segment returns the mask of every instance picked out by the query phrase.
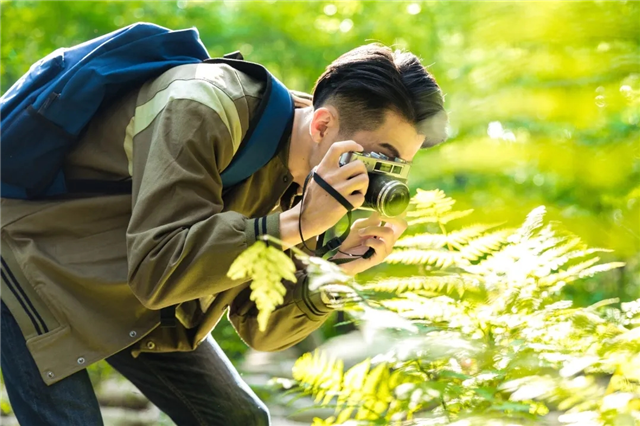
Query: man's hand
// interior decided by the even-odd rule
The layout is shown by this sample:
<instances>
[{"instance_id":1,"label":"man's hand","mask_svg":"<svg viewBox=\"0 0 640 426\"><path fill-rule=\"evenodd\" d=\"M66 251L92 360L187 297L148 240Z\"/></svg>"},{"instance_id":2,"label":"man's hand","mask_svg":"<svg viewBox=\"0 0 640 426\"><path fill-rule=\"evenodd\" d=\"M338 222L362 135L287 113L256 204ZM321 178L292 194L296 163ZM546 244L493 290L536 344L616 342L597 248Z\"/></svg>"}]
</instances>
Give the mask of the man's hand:
<instances>
[{"instance_id":1,"label":"man's hand","mask_svg":"<svg viewBox=\"0 0 640 426\"><path fill-rule=\"evenodd\" d=\"M394 245L398 239L407 228L407 223L403 217L399 217L391 218L382 216L377 212L367 219L360 219L354 222L348 237L339 248L342 253L338 252L333 259L350 258L349 254L355 256L363 255L370 248L375 249L375 254L368 259L361 258L340 265L344 272L350 275L354 275L364 271L383 262L386 257L391 253Z\"/></svg>"},{"instance_id":2,"label":"man's hand","mask_svg":"<svg viewBox=\"0 0 640 426\"><path fill-rule=\"evenodd\" d=\"M304 206L297 206L281 214L281 239L288 245L295 245L300 243L298 228L298 220L301 220L302 230L304 238L308 239L319 235L336 224L348 212L344 207L311 178L304 196ZM362 161L355 161L341 167L339 163L340 156L345 152L362 151L363 147L354 141L343 141L334 143L316 169L316 173L352 204L355 209L362 205L369 181L366 167ZM301 207L303 211L301 215Z\"/></svg>"}]
</instances>

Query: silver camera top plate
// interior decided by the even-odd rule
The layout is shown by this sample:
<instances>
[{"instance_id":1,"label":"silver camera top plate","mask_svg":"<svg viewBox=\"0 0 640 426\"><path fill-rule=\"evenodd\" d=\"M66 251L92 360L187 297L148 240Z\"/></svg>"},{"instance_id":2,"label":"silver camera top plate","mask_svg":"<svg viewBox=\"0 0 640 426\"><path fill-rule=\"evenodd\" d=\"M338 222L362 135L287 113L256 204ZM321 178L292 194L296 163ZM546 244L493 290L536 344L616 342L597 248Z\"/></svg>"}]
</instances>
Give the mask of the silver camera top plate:
<instances>
[{"instance_id":1,"label":"silver camera top plate","mask_svg":"<svg viewBox=\"0 0 640 426\"><path fill-rule=\"evenodd\" d=\"M340 165L342 166L354 161L361 160L365 165L368 172L388 175L407 181L410 169L410 163L400 159L390 159L383 154L372 152L361 153L357 152L348 152L341 155L340 160Z\"/></svg>"}]
</instances>

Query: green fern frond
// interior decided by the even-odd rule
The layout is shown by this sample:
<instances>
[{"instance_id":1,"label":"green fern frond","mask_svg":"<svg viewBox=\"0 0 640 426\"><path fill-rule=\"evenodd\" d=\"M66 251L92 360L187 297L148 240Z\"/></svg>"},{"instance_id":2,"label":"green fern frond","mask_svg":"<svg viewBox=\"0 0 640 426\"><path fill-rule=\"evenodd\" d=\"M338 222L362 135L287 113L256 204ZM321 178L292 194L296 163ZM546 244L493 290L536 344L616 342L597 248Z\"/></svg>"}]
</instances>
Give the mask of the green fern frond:
<instances>
[{"instance_id":1,"label":"green fern frond","mask_svg":"<svg viewBox=\"0 0 640 426\"><path fill-rule=\"evenodd\" d=\"M541 263L547 265L550 271L555 271L572 259L579 257L583 257L596 251L586 250L582 241L578 238L572 238L563 243L560 243L554 247L551 247L541 253L540 252Z\"/></svg>"},{"instance_id":2,"label":"green fern frond","mask_svg":"<svg viewBox=\"0 0 640 426\"><path fill-rule=\"evenodd\" d=\"M596 265L592 267L584 269L580 272L578 278L584 278L591 277L596 274L607 271L623 267L626 265L622 262L611 262L606 264Z\"/></svg>"},{"instance_id":3,"label":"green fern frond","mask_svg":"<svg viewBox=\"0 0 640 426\"><path fill-rule=\"evenodd\" d=\"M613 250L601 248L592 248L586 249L587 248L583 249L577 250L567 253L567 259L570 260L574 259L588 256L592 254L599 253L609 253L613 252Z\"/></svg>"},{"instance_id":4,"label":"green fern frond","mask_svg":"<svg viewBox=\"0 0 640 426\"><path fill-rule=\"evenodd\" d=\"M255 302L258 313L257 319L260 331L265 331L269 317L276 307L283 303L286 290L281 281L284 279L295 282L295 266L290 258L280 250L266 245L263 241L258 241L238 256L231 266L227 274L231 279L253 280L250 285L251 291L250 299Z\"/></svg>"},{"instance_id":5,"label":"green fern frond","mask_svg":"<svg viewBox=\"0 0 640 426\"><path fill-rule=\"evenodd\" d=\"M535 208L517 230L496 230L494 225L474 225L451 232L443 226L449 219L470 213L453 211L454 201L441 191L419 191L412 203L415 210L408 215L416 223L438 223L442 233L423 233L401 239L387 262L423 266L413 269L416 276L379 279L358 287L360 294L381 312L398 317L416 328L407 334L382 315L353 317L367 323L366 330L374 330L377 338L388 334L394 338L373 361L367 359L344 373L342 364L308 353L296 364L294 376L304 391L327 403L337 396L337 412L326 421L316 420L315 426L375 424L431 425L436 418L452 424L469 419L468 413L498 414L508 424L519 424L519 420L536 420L548 413L547 402L559 410L590 411L598 418L612 413L600 407L603 389L604 372L609 379L607 395L625 394L633 398L627 407L640 407L640 299L615 308L616 299L600 301L588 307L574 307L559 290L569 282L623 266L619 261L601 265L597 253L608 250L587 248L581 240L544 222L545 207ZM456 274L430 276L425 270L455 268ZM320 275L331 275L330 270L325 267ZM493 424L488 417L481 424ZM553 382L539 378L554 377ZM412 418L424 414L430 418Z\"/></svg>"},{"instance_id":6,"label":"green fern frond","mask_svg":"<svg viewBox=\"0 0 640 426\"><path fill-rule=\"evenodd\" d=\"M469 264L468 260L464 258L460 252L441 250L426 250L410 249L408 250L395 250L387 257L386 262L393 264L400 263L410 265L415 265L420 264L441 269L445 269L453 265L465 266Z\"/></svg>"},{"instance_id":7,"label":"green fern frond","mask_svg":"<svg viewBox=\"0 0 640 426\"><path fill-rule=\"evenodd\" d=\"M407 213L407 218L418 218L408 220L409 226L425 223L436 223L445 224L453 220L469 215L474 210L458 211L451 211L455 201L451 198L446 196L442 190L425 191L418 189L416 195L411 199L411 205L415 208Z\"/></svg>"},{"instance_id":8,"label":"green fern frond","mask_svg":"<svg viewBox=\"0 0 640 426\"><path fill-rule=\"evenodd\" d=\"M638 300L622 303L621 306L621 313L624 317L623 322L627 325L638 326L640 329L640 299L636 299Z\"/></svg>"},{"instance_id":9,"label":"green fern frond","mask_svg":"<svg viewBox=\"0 0 640 426\"><path fill-rule=\"evenodd\" d=\"M428 216L439 216L451 210L456 201L447 196L442 190L436 189L438 190L425 191L421 189L417 189L417 193L411 200L411 204L415 207L415 211L409 212L407 217Z\"/></svg>"},{"instance_id":10,"label":"green fern frond","mask_svg":"<svg viewBox=\"0 0 640 426\"><path fill-rule=\"evenodd\" d=\"M523 241L529 239L534 232L542 226L544 217L546 213L546 209L545 206L539 206L533 210L528 214L526 219L522 226L516 231L510 239L510 242L514 243L518 243Z\"/></svg>"},{"instance_id":11,"label":"green fern frond","mask_svg":"<svg viewBox=\"0 0 640 426\"><path fill-rule=\"evenodd\" d=\"M599 257L595 257L580 263L572 266L565 270L561 270L556 273L541 278L539 282L541 286L550 286L559 282L563 282L568 283L576 280L581 271L586 269L596 264L600 259Z\"/></svg>"},{"instance_id":12,"label":"green fern frond","mask_svg":"<svg viewBox=\"0 0 640 426\"><path fill-rule=\"evenodd\" d=\"M292 370L293 377L305 391L305 393L312 395L316 402L322 401L324 405L328 404L332 398L338 395L342 388L343 372L344 366L342 360L332 358L327 356L326 352L317 350L312 353L306 353L299 358L295 363Z\"/></svg>"},{"instance_id":13,"label":"green fern frond","mask_svg":"<svg viewBox=\"0 0 640 426\"><path fill-rule=\"evenodd\" d=\"M383 301L381 303L384 307L393 311L399 314L405 318L416 320L423 320L435 323L449 322L455 317L460 317L464 316L464 310L460 308L455 300L447 296L429 297L422 297L416 294L410 293L406 293L396 298Z\"/></svg>"},{"instance_id":14,"label":"green fern frond","mask_svg":"<svg viewBox=\"0 0 640 426\"><path fill-rule=\"evenodd\" d=\"M490 233L469 241L468 244L463 247L461 251L462 257L470 261L475 261L482 257L499 249L506 244L509 236L512 232L512 230L505 229L507 230L501 230Z\"/></svg>"},{"instance_id":15,"label":"green fern frond","mask_svg":"<svg viewBox=\"0 0 640 426\"><path fill-rule=\"evenodd\" d=\"M439 234L425 233L399 239L396 243L394 247L401 248L438 249L445 247L449 242L447 235Z\"/></svg>"},{"instance_id":16,"label":"green fern frond","mask_svg":"<svg viewBox=\"0 0 640 426\"><path fill-rule=\"evenodd\" d=\"M353 416L357 420L375 420L383 417L393 399L393 394L390 385L390 368L388 364L382 362L371 369L371 360L368 358L343 373L343 363L328 357L325 352L316 350L312 353L306 353L297 360L293 368L293 377L306 392L314 397L316 402L323 400L325 406L333 397L337 396L336 417L330 419L328 424L341 424Z\"/></svg>"},{"instance_id":17,"label":"green fern frond","mask_svg":"<svg viewBox=\"0 0 640 426\"><path fill-rule=\"evenodd\" d=\"M471 276L463 275L447 275L445 276L417 276L402 278L390 278L372 282L364 286L365 289L380 292L401 294L407 292L416 292L443 293L450 295L456 293L460 298L467 292L480 292L480 283L478 279Z\"/></svg>"},{"instance_id":18,"label":"green fern frond","mask_svg":"<svg viewBox=\"0 0 640 426\"><path fill-rule=\"evenodd\" d=\"M477 224L460 229L457 231L451 232L446 235L442 234L437 234L425 233L402 238L396 242L395 247L429 249L433 249L442 248L449 245L460 251L466 243L481 236L487 231L500 225L501 224Z\"/></svg>"},{"instance_id":19,"label":"green fern frond","mask_svg":"<svg viewBox=\"0 0 640 426\"><path fill-rule=\"evenodd\" d=\"M440 217L439 219L439 223L442 224L447 224L452 221L468 216L474 212L473 208L468 210L458 211L454 211Z\"/></svg>"},{"instance_id":20,"label":"green fern frond","mask_svg":"<svg viewBox=\"0 0 640 426\"><path fill-rule=\"evenodd\" d=\"M407 221L409 226L413 226L418 224L429 223L435 223L446 224L454 220L462 218L467 216L474 212L473 208L468 210L460 211L453 211L448 213L435 216L431 216L425 215L412 220Z\"/></svg>"}]
</instances>

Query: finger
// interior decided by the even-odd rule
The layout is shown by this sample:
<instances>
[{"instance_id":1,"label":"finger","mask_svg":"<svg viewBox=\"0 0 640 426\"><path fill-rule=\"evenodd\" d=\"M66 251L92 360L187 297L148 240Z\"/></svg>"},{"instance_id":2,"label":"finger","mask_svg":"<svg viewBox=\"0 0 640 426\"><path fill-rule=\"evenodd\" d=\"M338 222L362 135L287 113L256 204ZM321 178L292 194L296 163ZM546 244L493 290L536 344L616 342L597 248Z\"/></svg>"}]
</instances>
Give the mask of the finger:
<instances>
[{"instance_id":1,"label":"finger","mask_svg":"<svg viewBox=\"0 0 640 426\"><path fill-rule=\"evenodd\" d=\"M382 255L382 259L386 258L389 252L388 246L386 242L380 239L373 238L369 238L364 241L364 245L365 245L374 249L375 253L373 257L377 258Z\"/></svg>"},{"instance_id":2,"label":"finger","mask_svg":"<svg viewBox=\"0 0 640 426\"><path fill-rule=\"evenodd\" d=\"M367 174L361 174L357 176L347 180L336 188L343 194L349 195L356 191L358 191L365 194L368 187L369 182L369 178Z\"/></svg>"},{"instance_id":3,"label":"finger","mask_svg":"<svg viewBox=\"0 0 640 426\"><path fill-rule=\"evenodd\" d=\"M364 150L362 146L356 142L352 140L336 142L331 146L321 162L321 165L332 167L338 167L339 161L340 156L347 152L360 152Z\"/></svg>"},{"instance_id":4,"label":"finger","mask_svg":"<svg viewBox=\"0 0 640 426\"><path fill-rule=\"evenodd\" d=\"M367 175L367 170L365 164L360 160L356 160L358 161L351 162L341 167L337 173L336 172L336 176L342 179L350 179L362 174Z\"/></svg>"},{"instance_id":5,"label":"finger","mask_svg":"<svg viewBox=\"0 0 640 426\"><path fill-rule=\"evenodd\" d=\"M365 200L365 196L363 193L359 192L355 192L353 193L345 196L345 197L352 205L354 210L360 208L364 202Z\"/></svg>"},{"instance_id":6,"label":"finger","mask_svg":"<svg viewBox=\"0 0 640 426\"><path fill-rule=\"evenodd\" d=\"M395 242L395 234L394 230L389 227L383 226L368 226L370 227L363 228L358 231L360 236L365 237L376 237L381 238L385 241Z\"/></svg>"},{"instance_id":7,"label":"finger","mask_svg":"<svg viewBox=\"0 0 640 426\"><path fill-rule=\"evenodd\" d=\"M370 226L380 226L380 216L378 212L374 212L371 216L367 218L357 219L353 224L351 229L354 231Z\"/></svg>"},{"instance_id":8,"label":"finger","mask_svg":"<svg viewBox=\"0 0 640 426\"><path fill-rule=\"evenodd\" d=\"M407 222L402 215L397 217L388 217L384 216L380 219L385 222L385 226L390 227L394 232L397 239L406 230L408 226Z\"/></svg>"}]
</instances>

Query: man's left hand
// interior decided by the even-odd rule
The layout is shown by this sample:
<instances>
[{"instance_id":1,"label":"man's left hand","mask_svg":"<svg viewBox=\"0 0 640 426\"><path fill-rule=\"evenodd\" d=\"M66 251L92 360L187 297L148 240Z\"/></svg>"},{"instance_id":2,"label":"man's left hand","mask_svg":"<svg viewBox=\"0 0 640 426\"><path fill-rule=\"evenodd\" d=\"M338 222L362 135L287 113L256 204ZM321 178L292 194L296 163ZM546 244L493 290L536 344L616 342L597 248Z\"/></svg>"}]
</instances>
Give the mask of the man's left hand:
<instances>
[{"instance_id":1,"label":"man's left hand","mask_svg":"<svg viewBox=\"0 0 640 426\"><path fill-rule=\"evenodd\" d=\"M387 256L391 253L394 245L398 239L407 228L407 223L403 216L393 218L381 216L378 212L374 212L370 218L356 220L353 224L349 235L339 248L339 252L332 259L339 259L355 257L363 255L369 248L373 248L376 252L373 256L367 259L361 258L340 265L344 272L350 275L355 275L383 262Z\"/></svg>"}]
</instances>

